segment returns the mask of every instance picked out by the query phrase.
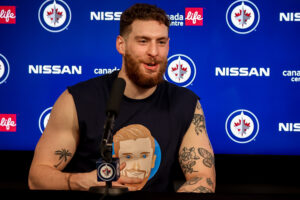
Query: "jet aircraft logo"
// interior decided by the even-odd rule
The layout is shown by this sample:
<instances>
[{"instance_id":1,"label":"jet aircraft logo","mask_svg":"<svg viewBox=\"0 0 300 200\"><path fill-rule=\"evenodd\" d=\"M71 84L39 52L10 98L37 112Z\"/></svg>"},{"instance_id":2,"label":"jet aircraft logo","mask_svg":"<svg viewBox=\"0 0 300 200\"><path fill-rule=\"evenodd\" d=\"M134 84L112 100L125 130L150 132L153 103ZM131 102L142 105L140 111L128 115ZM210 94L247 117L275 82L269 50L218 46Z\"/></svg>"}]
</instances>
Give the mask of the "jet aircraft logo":
<instances>
[{"instance_id":1,"label":"jet aircraft logo","mask_svg":"<svg viewBox=\"0 0 300 200\"><path fill-rule=\"evenodd\" d=\"M164 76L164 79L175 84L180 86L185 87L189 86L194 81L196 74L196 67L192 59L189 57L185 55L181 54L176 54L167 59L169 64L166 71L166 72Z\"/></svg>"},{"instance_id":2,"label":"jet aircraft logo","mask_svg":"<svg viewBox=\"0 0 300 200\"><path fill-rule=\"evenodd\" d=\"M66 29L69 25L71 21L71 11L68 5L62 0L47 0L40 7L38 15L39 21L42 27L46 30L50 32L54 32L55 33L60 32Z\"/></svg>"},{"instance_id":3,"label":"jet aircraft logo","mask_svg":"<svg viewBox=\"0 0 300 200\"><path fill-rule=\"evenodd\" d=\"M253 113L249 111L244 109L240 109L235 111L231 113L227 119L225 124L226 132L230 139L238 143L248 143L255 139L259 131L259 123L257 118Z\"/></svg>"},{"instance_id":4,"label":"jet aircraft logo","mask_svg":"<svg viewBox=\"0 0 300 200\"><path fill-rule=\"evenodd\" d=\"M260 14L258 9L256 5L250 1L248 0L237 0L231 4L227 10L226 15L226 21L230 29L236 33L241 34L247 34L255 30L259 23L260 19Z\"/></svg>"}]
</instances>

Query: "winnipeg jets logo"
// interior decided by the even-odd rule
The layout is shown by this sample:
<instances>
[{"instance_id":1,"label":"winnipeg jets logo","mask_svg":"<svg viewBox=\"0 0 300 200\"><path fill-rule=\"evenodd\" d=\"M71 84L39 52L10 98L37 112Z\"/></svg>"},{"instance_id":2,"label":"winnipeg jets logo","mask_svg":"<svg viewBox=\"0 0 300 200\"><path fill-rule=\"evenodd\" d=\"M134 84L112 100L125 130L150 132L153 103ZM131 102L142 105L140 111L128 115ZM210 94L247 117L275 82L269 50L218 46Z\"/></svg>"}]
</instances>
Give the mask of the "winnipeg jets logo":
<instances>
[{"instance_id":1,"label":"winnipeg jets logo","mask_svg":"<svg viewBox=\"0 0 300 200\"><path fill-rule=\"evenodd\" d=\"M10 69L8 61L1 53L0 55L0 84L4 83L8 77L9 75Z\"/></svg>"},{"instance_id":2,"label":"winnipeg jets logo","mask_svg":"<svg viewBox=\"0 0 300 200\"><path fill-rule=\"evenodd\" d=\"M65 15L63 15L63 11L59 12L58 8L56 8L56 4L54 2L53 6L54 7L50 9L52 10L48 12L47 10L47 16L50 20L49 23L50 27L51 25L55 27L55 26L60 24L59 20Z\"/></svg>"},{"instance_id":3,"label":"winnipeg jets logo","mask_svg":"<svg viewBox=\"0 0 300 200\"><path fill-rule=\"evenodd\" d=\"M226 15L226 20L228 25L231 30L237 33L242 34L246 34L252 32L257 27L260 20L260 14L258 9L255 4L248 0L237 0L231 4L227 10Z\"/></svg>"},{"instance_id":4,"label":"winnipeg jets logo","mask_svg":"<svg viewBox=\"0 0 300 200\"><path fill-rule=\"evenodd\" d=\"M238 143L247 143L251 141L257 136L259 129L259 124L257 119L255 115L251 112L247 110L241 109L242 110L237 110L230 114L226 121L226 131L229 138Z\"/></svg>"},{"instance_id":5,"label":"winnipeg jets logo","mask_svg":"<svg viewBox=\"0 0 300 200\"><path fill-rule=\"evenodd\" d=\"M250 119L251 122L249 122L247 123L244 115L243 111L242 111L239 117L239 119L237 119L237 122L232 121L234 125L234 127L237 131L237 136L238 136L242 137L247 135L247 130L251 127L251 123L252 123L254 122Z\"/></svg>"},{"instance_id":6,"label":"winnipeg jets logo","mask_svg":"<svg viewBox=\"0 0 300 200\"><path fill-rule=\"evenodd\" d=\"M108 163L105 163L101 165L98 168L98 176L100 176L101 180L109 181L113 179L115 175L115 171L113 166L112 165Z\"/></svg>"},{"instance_id":7,"label":"winnipeg jets logo","mask_svg":"<svg viewBox=\"0 0 300 200\"><path fill-rule=\"evenodd\" d=\"M106 168L102 170L103 175L108 176L109 176L112 170L107 167Z\"/></svg>"},{"instance_id":8,"label":"winnipeg jets logo","mask_svg":"<svg viewBox=\"0 0 300 200\"><path fill-rule=\"evenodd\" d=\"M48 121L49 120L52 108L53 107L48 107L50 108L45 109L42 113L39 118L39 129L42 134L47 125Z\"/></svg>"},{"instance_id":9,"label":"winnipeg jets logo","mask_svg":"<svg viewBox=\"0 0 300 200\"><path fill-rule=\"evenodd\" d=\"M40 23L45 30L52 32L60 32L66 29L70 23L71 19L71 11L68 5L62 0L48 0L42 4L39 10L38 18L39 18Z\"/></svg>"},{"instance_id":10,"label":"winnipeg jets logo","mask_svg":"<svg viewBox=\"0 0 300 200\"><path fill-rule=\"evenodd\" d=\"M172 82L180 86L185 87L189 86L193 81L195 79L196 73L196 67L192 59L185 55L181 54L178 54L171 56L168 60L169 65L164 76L164 79L170 82Z\"/></svg>"},{"instance_id":11,"label":"winnipeg jets logo","mask_svg":"<svg viewBox=\"0 0 300 200\"><path fill-rule=\"evenodd\" d=\"M175 63L173 64L176 66L172 67L171 68L171 72L175 75L175 79L179 80L177 81L179 82L185 78L184 75L188 72L186 71L190 71L190 68L187 64L186 66L188 67L183 67L183 63L180 56L179 56ZM186 69L189 67L189 70Z\"/></svg>"}]
</instances>

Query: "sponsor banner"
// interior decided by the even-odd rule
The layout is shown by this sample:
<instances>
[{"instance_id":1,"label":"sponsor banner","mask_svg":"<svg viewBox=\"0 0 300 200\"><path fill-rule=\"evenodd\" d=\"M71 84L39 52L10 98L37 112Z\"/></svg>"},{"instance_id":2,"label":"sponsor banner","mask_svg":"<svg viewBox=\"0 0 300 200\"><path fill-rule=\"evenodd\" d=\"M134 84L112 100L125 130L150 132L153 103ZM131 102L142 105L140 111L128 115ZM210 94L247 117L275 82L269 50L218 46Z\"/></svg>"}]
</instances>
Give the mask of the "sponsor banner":
<instances>
[{"instance_id":1,"label":"sponsor banner","mask_svg":"<svg viewBox=\"0 0 300 200\"><path fill-rule=\"evenodd\" d=\"M177 13L171 14L167 14L170 20L170 26L184 26L185 19L184 15L178 12Z\"/></svg>"},{"instance_id":2,"label":"sponsor banner","mask_svg":"<svg viewBox=\"0 0 300 200\"><path fill-rule=\"evenodd\" d=\"M95 68L94 70L94 74L101 75L109 74L115 71L119 71L120 69L121 68L117 68L116 66L112 68Z\"/></svg>"},{"instance_id":3,"label":"sponsor banner","mask_svg":"<svg viewBox=\"0 0 300 200\"><path fill-rule=\"evenodd\" d=\"M170 22L170 26L203 26L203 8L185 8L185 13L181 12L173 13L167 13L168 18L169 16ZM120 11L91 11L90 14L90 21L120 21L120 16L121 18L122 12Z\"/></svg>"},{"instance_id":4,"label":"sponsor banner","mask_svg":"<svg viewBox=\"0 0 300 200\"><path fill-rule=\"evenodd\" d=\"M279 21L282 22L300 22L300 12L280 12L279 15Z\"/></svg>"},{"instance_id":5,"label":"sponsor banner","mask_svg":"<svg viewBox=\"0 0 300 200\"><path fill-rule=\"evenodd\" d=\"M185 8L185 25L188 26L203 26L203 8Z\"/></svg>"},{"instance_id":6,"label":"sponsor banner","mask_svg":"<svg viewBox=\"0 0 300 200\"><path fill-rule=\"evenodd\" d=\"M185 13L180 12L167 14L170 20L171 21L170 26L203 26L203 8L198 7L196 8L192 8L188 7L190 8L185 8Z\"/></svg>"},{"instance_id":7,"label":"sponsor banner","mask_svg":"<svg viewBox=\"0 0 300 200\"><path fill-rule=\"evenodd\" d=\"M300 123L288 122L280 122L278 125L278 131L281 132L300 132Z\"/></svg>"},{"instance_id":8,"label":"sponsor banner","mask_svg":"<svg viewBox=\"0 0 300 200\"><path fill-rule=\"evenodd\" d=\"M16 128L17 124L16 119L16 114L0 114L0 132L16 132Z\"/></svg>"},{"instance_id":9,"label":"sponsor banner","mask_svg":"<svg viewBox=\"0 0 300 200\"><path fill-rule=\"evenodd\" d=\"M226 14L226 21L229 28L236 33L241 34L246 34L250 33L255 30L259 23L260 19L260 13L256 5L252 2L248 0L238 0L234 2L228 7Z\"/></svg>"},{"instance_id":10,"label":"sponsor banner","mask_svg":"<svg viewBox=\"0 0 300 200\"><path fill-rule=\"evenodd\" d=\"M233 76L248 77L252 76L261 77L269 77L270 75L270 68L254 67L216 67L215 70L215 76L220 76L225 77L229 76L229 77Z\"/></svg>"},{"instance_id":11,"label":"sponsor banner","mask_svg":"<svg viewBox=\"0 0 300 200\"><path fill-rule=\"evenodd\" d=\"M91 11L90 14L90 21L120 21L120 19L122 12L118 11Z\"/></svg>"},{"instance_id":12,"label":"sponsor banner","mask_svg":"<svg viewBox=\"0 0 300 200\"><path fill-rule=\"evenodd\" d=\"M244 109L240 109L231 113L227 118L225 125L226 132L229 138L233 141L241 144L248 143L254 140L256 137L259 131L259 122L256 116L250 111Z\"/></svg>"},{"instance_id":13,"label":"sponsor banner","mask_svg":"<svg viewBox=\"0 0 300 200\"><path fill-rule=\"evenodd\" d=\"M79 66L75 65L70 65L72 66L66 65L29 65L28 68L28 73L31 74L50 74L55 75L62 74L77 75L81 75L82 73L82 67L80 64Z\"/></svg>"},{"instance_id":14,"label":"sponsor banner","mask_svg":"<svg viewBox=\"0 0 300 200\"><path fill-rule=\"evenodd\" d=\"M282 76L290 78L290 81L293 82L300 82L300 70L283 70L282 72Z\"/></svg>"},{"instance_id":15,"label":"sponsor banner","mask_svg":"<svg viewBox=\"0 0 300 200\"><path fill-rule=\"evenodd\" d=\"M16 6L0 6L0 24L16 24Z\"/></svg>"},{"instance_id":16,"label":"sponsor banner","mask_svg":"<svg viewBox=\"0 0 300 200\"><path fill-rule=\"evenodd\" d=\"M38 18L41 25L47 31L55 33L60 32L66 29L69 25L71 21L71 11L69 6L62 0L46 0L40 7L38 13Z\"/></svg>"}]
</instances>

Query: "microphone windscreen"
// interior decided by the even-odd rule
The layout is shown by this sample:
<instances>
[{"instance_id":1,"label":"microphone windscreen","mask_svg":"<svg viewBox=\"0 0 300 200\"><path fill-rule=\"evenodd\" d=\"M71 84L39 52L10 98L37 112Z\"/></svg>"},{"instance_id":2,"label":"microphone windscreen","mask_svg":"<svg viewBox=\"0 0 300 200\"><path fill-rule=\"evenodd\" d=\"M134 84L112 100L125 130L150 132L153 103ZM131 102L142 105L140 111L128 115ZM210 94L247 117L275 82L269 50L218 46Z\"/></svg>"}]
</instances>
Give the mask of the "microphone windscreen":
<instances>
[{"instance_id":1,"label":"microphone windscreen","mask_svg":"<svg viewBox=\"0 0 300 200\"><path fill-rule=\"evenodd\" d=\"M113 83L111 90L109 99L108 100L106 110L106 114L110 112L116 115L117 116L119 112L120 106L121 101L123 96L126 84L125 80L121 78L116 78L114 82Z\"/></svg>"}]
</instances>

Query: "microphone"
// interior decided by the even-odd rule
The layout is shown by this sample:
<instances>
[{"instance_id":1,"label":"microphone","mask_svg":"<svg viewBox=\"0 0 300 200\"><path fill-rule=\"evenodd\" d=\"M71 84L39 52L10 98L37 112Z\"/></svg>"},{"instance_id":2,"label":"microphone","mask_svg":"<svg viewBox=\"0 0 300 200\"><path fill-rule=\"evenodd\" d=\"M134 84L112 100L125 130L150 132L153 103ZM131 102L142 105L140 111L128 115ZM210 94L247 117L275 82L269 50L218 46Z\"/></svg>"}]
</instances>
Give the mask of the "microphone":
<instances>
[{"instance_id":1,"label":"microphone","mask_svg":"<svg viewBox=\"0 0 300 200\"><path fill-rule=\"evenodd\" d=\"M111 91L109 100L108 101L106 109L106 112L107 116L110 112L111 113L117 116L119 112L120 106L121 101L123 96L126 84L126 82L121 78L117 78L113 83Z\"/></svg>"},{"instance_id":2,"label":"microphone","mask_svg":"<svg viewBox=\"0 0 300 200\"><path fill-rule=\"evenodd\" d=\"M112 136L112 132L114 125L115 120L119 113L121 101L123 96L126 84L126 82L121 78L117 78L113 83L111 90L110 96L106 107L106 120L104 126L104 132L102 138L100 149L101 153L101 157L107 162L111 162L112 144L113 140Z\"/></svg>"},{"instance_id":3,"label":"microphone","mask_svg":"<svg viewBox=\"0 0 300 200\"><path fill-rule=\"evenodd\" d=\"M107 104L105 114L106 112L106 120L104 126L104 131L102 137L100 148L100 152L101 158L96 162L97 174L97 178L98 182L105 182L107 186L96 186L90 187L89 191L94 193L98 193L106 195L108 194L113 195L118 195L123 193L128 192L128 188L124 187L116 186L112 186L112 181L117 181L120 176L120 167L119 158L112 158L112 150L113 136L112 131L114 126L115 120L119 114L120 106L125 89L126 83L123 78L117 78L113 83L110 94Z\"/></svg>"}]
</instances>

